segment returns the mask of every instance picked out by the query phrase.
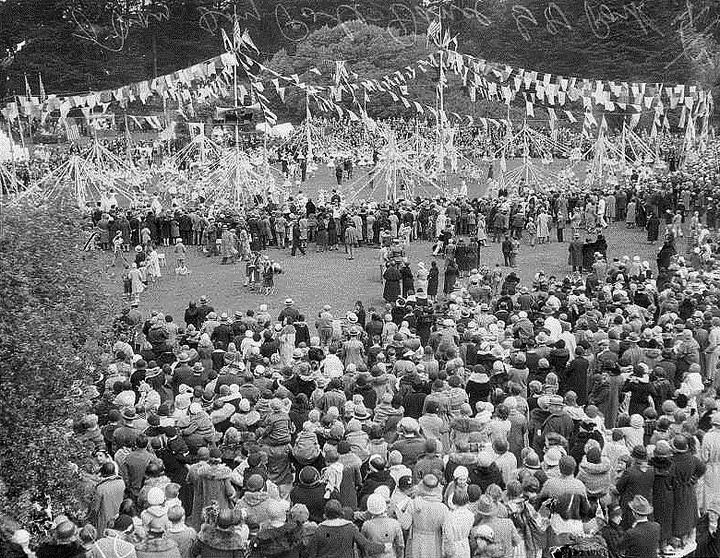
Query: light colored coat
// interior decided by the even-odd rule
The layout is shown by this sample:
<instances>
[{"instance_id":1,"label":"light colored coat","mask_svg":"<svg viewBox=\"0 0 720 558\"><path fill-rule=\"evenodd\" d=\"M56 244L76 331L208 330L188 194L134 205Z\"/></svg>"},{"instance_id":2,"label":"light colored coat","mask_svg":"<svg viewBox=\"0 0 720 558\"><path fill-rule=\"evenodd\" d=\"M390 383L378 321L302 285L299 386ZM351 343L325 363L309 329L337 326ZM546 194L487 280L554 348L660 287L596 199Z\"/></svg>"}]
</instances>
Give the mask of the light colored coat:
<instances>
[{"instance_id":1,"label":"light colored coat","mask_svg":"<svg viewBox=\"0 0 720 558\"><path fill-rule=\"evenodd\" d=\"M716 499L720 499L720 428L714 426L703 438L700 450L700 457L706 466L706 471L701 481L698 485L698 506L701 510L705 510Z\"/></svg>"}]
</instances>

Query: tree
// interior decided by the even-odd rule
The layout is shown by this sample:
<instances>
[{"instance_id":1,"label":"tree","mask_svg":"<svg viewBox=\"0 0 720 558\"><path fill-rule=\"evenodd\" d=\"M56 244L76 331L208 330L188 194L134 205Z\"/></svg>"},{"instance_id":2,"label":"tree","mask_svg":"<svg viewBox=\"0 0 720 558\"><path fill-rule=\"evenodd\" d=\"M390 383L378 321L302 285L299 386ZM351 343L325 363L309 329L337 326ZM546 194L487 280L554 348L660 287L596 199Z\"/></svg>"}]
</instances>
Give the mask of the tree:
<instances>
[{"instance_id":1,"label":"tree","mask_svg":"<svg viewBox=\"0 0 720 558\"><path fill-rule=\"evenodd\" d=\"M25 523L32 514L32 502L44 503L44 496L49 496L56 511L65 506L71 515L82 514L81 495L77 492L82 483L75 466L82 468L87 456L86 450L75 442L71 430L72 422L88 403L81 395L82 387L93 380L91 366L98 364L101 349L109 339L111 308L109 294L97 272L99 265L96 254L82 251L84 241L81 237L83 217L76 212L58 208L24 206L4 211L3 233L0 239L0 367L3 381L0 402L0 483L0 511Z\"/></svg>"}]
</instances>

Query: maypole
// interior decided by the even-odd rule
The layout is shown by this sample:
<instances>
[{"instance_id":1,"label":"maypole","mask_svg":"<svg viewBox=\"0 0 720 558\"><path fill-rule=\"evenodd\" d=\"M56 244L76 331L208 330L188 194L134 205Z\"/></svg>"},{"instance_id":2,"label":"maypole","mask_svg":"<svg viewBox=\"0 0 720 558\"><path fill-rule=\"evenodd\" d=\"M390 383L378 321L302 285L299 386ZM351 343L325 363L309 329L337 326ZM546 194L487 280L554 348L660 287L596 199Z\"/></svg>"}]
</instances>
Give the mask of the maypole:
<instances>
[{"instance_id":1,"label":"maypole","mask_svg":"<svg viewBox=\"0 0 720 558\"><path fill-rule=\"evenodd\" d=\"M310 130L311 123L310 100L309 94L309 90L306 86L305 93L306 91L306 115L305 122L306 124L305 129L307 144L307 148L306 163L309 164L313 158L313 151L311 129Z\"/></svg>"}]
</instances>

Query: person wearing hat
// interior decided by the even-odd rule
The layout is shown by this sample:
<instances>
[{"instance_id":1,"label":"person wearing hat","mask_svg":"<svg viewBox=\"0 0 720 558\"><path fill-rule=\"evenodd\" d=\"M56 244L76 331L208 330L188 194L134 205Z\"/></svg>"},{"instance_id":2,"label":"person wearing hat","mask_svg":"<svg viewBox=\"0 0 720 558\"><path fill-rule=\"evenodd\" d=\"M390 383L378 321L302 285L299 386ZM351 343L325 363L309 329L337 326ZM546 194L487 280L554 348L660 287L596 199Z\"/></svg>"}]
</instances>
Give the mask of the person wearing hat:
<instances>
[{"instance_id":1,"label":"person wearing hat","mask_svg":"<svg viewBox=\"0 0 720 558\"><path fill-rule=\"evenodd\" d=\"M368 540L383 545L386 550L382 553L374 556L381 558L399 558L404 556L405 544L402 529L398 520L387 516L388 503L385 497L380 494L374 493L369 496L367 503L367 512L370 517L362 525L361 532Z\"/></svg>"},{"instance_id":2,"label":"person wearing hat","mask_svg":"<svg viewBox=\"0 0 720 558\"><path fill-rule=\"evenodd\" d=\"M278 316L277 321L284 325L290 325L296 321L299 317L300 313L298 309L294 305L294 300L291 298L287 298L284 303L284 307L280 312Z\"/></svg>"},{"instance_id":3,"label":"person wearing hat","mask_svg":"<svg viewBox=\"0 0 720 558\"><path fill-rule=\"evenodd\" d=\"M111 461L107 461L100 466L100 481L96 484L90 508L88 520L92 523L98 533L102 534L105 529L109 527L114 519L118 514L122 502L124 498L125 488L125 483L121 476L116 473L116 465Z\"/></svg>"},{"instance_id":4,"label":"person wearing hat","mask_svg":"<svg viewBox=\"0 0 720 558\"><path fill-rule=\"evenodd\" d=\"M515 547L523 545L523 541L511 519L503 518L498 518L498 505L489 495L482 495L477 502L477 521L471 532L471 536L477 539L481 538L483 532L489 528L494 535L493 540L502 549L498 556L513 556Z\"/></svg>"},{"instance_id":5,"label":"person wearing hat","mask_svg":"<svg viewBox=\"0 0 720 558\"><path fill-rule=\"evenodd\" d=\"M426 450L425 438L420 436L420 427L418 421L410 417L404 417L398 422L397 430L399 435L398 440L391 445L389 451L395 450L399 451L403 457L403 464L410 468L414 468L419 458Z\"/></svg>"},{"instance_id":6,"label":"person wearing hat","mask_svg":"<svg viewBox=\"0 0 720 558\"><path fill-rule=\"evenodd\" d=\"M673 458L674 473L673 478L674 493L673 520L672 536L681 539L684 544L695 527L697 520L697 493L696 488L698 481L705 474L706 466L702 460L689 451L688 439L682 434L678 434L671 440L671 447L674 453Z\"/></svg>"},{"instance_id":7,"label":"person wearing hat","mask_svg":"<svg viewBox=\"0 0 720 558\"><path fill-rule=\"evenodd\" d=\"M442 502L442 489L436 476L432 474L426 474L418 486L416 496L400 516L400 522L404 531L410 531L406 546L406 556L416 558L434 558L442 555L442 529L449 515L449 510Z\"/></svg>"},{"instance_id":8,"label":"person wearing hat","mask_svg":"<svg viewBox=\"0 0 720 558\"><path fill-rule=\"evenodd\" d=\"M297 550L301 544L303 527L298 521L288 520L288 514L287 505L282 500L271 500L268 510L268 520L264 522L251 544L250 551L250 558L257 558L291 556L297 555Z\"/></svg>"},{"instance_id":9,"label":"person wearing hat","mask_svg":"<svg viewBox=\"0 0 720 558\"><path fill-rule=\"evenodd\" d=\"M354 556L356 544L363 551L364 555L373 556L382 554L385 550L385 545L368 540L358 529L353 522L344 518L343 508L338 500L330 499L324 506L323 514L324 520L318 526L306 548L307 555L311 557L344 558Z\"/></svg>"},{"instance_id":10,"label":"person wearing hat","mask_svg":"<svg viewBox=\"0 0 720 558\"><path fill-rule=\"evenodd\" d=\"M635 496L639 495L648 500L652 499L653 488L655 477L654 469L648 464L648 458L647 451L643 445L636 445L631 452L632 464L623 473L616 483L615 488L612 492L618 494L620 504L623 509L623 527L627 529L632 525L633 520L633 516L629 505Z\"/></svg>"},{"instance_id":11,"label":"person wearing hat","mask_svg":"<svg viewBox=\"0 0 720 558\"><path fill-rule=\"evenodd\" d=\"M40 544L35 553L37 558L85 558L86 554L85 549L77 537L77 526L64 516L58 516L56 520L51 539Z\"/></svg>"},{"instance_id":12,"label":"person wearing hat","mask_svg":"<svg viewBox=\"0 0 720 558\"><path fill-rule=\"evenodd\" d=\"M238 556L244 556L248 543L249 531L247 525L238 525L233 510L221 508L214 523L204 524L202 530L198 532L198 538L192 549L192 556L203 558L234 558Z\"/></svg>"},{"instance_id":13,"label":"person wearing hat","mask_svg":"<svg viewBox=\"0 0 720 558\"><path fill-rule=\"evenodd\" d=\"M714 400L712 400L712 405L705 403L706 408L712 406L713 413L710 419L711 427L707 433L703 436L701 445L698 454L705 465L706 469L703 479L702 488L699 498L699 510L704 511L711 502L720 495L720 412L714 409Z\"/></svg>"},{"instance_id":14,"label":"person wearing hat","mask_svg":"<svg viewBox=\"0 0 720 558\"><path fill-rule=\"evenodd\" d=\"M205 321L209 314L214 312L214 308L209 303L207 296L204 295L199 298L199 303L197 306L197 322L196 327L200 328Z\"/></svg>"},{"instance_id":15,"label":"person wearing hat","mask_svg":"<svg viewBox=\"0 0 720 558\"><path fill-rule=\"evenodd\" d=\"M294 504L302 504L306 506L310 514L310 520L320 523L323 517L323 513L327 500L324 499L325 491L325 486L320 481L320 474L316 468L312 466L305 466L299 471L298 480L294 485L289 495L290 501Z\"/></svg>"},{"instance_id":16,"label":"person wearing hat","mask_svg":"<svg viewBox=\"0 0 720 558\"><path fill-rule=\"evenodd\" d=\"M649 520L649 516L653 513L653 509L649 502L644 496L637 495L627 504L632 513L633 520L632 525L625 533L621 539L618 547L624 552L624 556L635 558L656 558L658 554L660 537L660 525L653 521Z\"/></svg>"},{"instance_id":17,"label":"person wearing hat","mask_svg":"<svg viewBox=\"0 0 720 558\"><path fill-rule=\"evenodd\" d=\"M190 521L192 527L199 531L201 524L203 509L213 502L217 503L218 509L231 509L236 493L231 481L232 471L222 463L222 452L217 448L212 448L209 452L209 457L206 463L202 463L196 468L191 468L188 479L193 488L193 506Z\"/></svg>"}]
</instances>

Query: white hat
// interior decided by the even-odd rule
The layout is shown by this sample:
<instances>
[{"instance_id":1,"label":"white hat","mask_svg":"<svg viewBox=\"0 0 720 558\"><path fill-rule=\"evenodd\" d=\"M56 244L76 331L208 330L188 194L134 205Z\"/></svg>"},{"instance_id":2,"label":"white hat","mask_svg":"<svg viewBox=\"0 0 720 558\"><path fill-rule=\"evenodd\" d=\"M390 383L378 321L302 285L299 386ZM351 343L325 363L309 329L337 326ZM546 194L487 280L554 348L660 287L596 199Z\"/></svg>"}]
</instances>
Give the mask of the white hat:
<instances>
[{"instance_id":1,"label":"white hat","mask_svg":"<svg viewBox=\"0 0 720 558\"><path fill-rule=\"evenodd\" d=\"M467 479L469 477L469 473L468 469L464 466L459 466L454 469L453 473L453 477L454 479L463 478Z\"/></svg>"},{"instance_id":2,"label":"white hat","mask_svg":"<svg viewBox=\"0 0 720 558\"><path fill-rule=\"evenodd\" d=\"M377 494L373 494L368 497L367 503L367 508L368 512L374 515L380 515L384 513L387 509L387 505L385 499L381 496Z\"/></svg>"},{"instance_id":3,"label":"white hat","mask_svg":"<svg viewBox=\"0 0 720 558\"><path fill-rule=\"evenodd\" d=\"M148 504L151 506L157 506L162 505L165 501L165 495L164 490L158 487L153 487L148 491L147 498Z\"/></svg>"}]
</instances>

